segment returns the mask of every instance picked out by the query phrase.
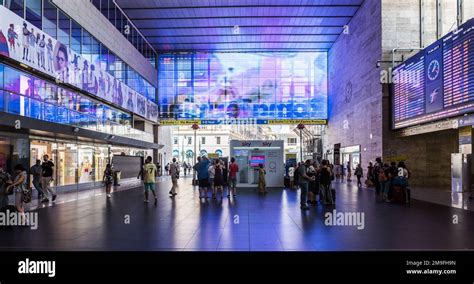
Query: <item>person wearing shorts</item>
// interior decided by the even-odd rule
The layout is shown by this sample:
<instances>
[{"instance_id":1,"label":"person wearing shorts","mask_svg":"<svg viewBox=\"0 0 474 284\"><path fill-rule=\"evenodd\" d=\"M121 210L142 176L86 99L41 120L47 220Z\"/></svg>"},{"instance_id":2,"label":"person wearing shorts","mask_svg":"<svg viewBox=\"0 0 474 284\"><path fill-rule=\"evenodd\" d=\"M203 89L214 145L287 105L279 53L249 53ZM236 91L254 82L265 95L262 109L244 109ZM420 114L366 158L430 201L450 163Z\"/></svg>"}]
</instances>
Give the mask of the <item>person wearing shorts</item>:
<instances>
[{"instance_id":1,"label":"person wearing shorts","mask_svg":"<svg viewBox=\"0 0 474 284\"><path fill-rule=\"evenodd\" d=\"M207 194L209 186L209 173L208 171L210 163L208 159L206 157L200 158L202 157L198 157L197 160L198 162L194 165L194 169L197 173L198 182L199 190L199 199L203 198L207 199L208 198Z\"/></svg>"}]
</instances>

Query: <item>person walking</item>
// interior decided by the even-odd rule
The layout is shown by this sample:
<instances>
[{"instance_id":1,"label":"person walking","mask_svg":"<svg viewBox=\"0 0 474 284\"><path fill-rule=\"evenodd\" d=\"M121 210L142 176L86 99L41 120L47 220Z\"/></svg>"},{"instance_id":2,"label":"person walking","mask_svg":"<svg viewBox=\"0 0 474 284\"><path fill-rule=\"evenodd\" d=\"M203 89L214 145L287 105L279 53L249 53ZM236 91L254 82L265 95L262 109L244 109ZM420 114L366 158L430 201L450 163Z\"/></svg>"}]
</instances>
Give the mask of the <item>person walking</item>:
<instances>
[{"instance_id":1,"label":"person walking","mask_svg":"<svg viewBox=\"0 0 474 284\"><path fill-rule=\"evenodd\" d=\"M146 203L150 202L148 200L149 195L148 191L151 191L153 195L155 200L154 203L156 206L157 202L157 196L155 191L156 179L156 178L158 174L156 166L152 161L153 160L151 156L148 156L145 161L143 168L144 190L144 195L145 197L144 202Z\"/></svg>"},{"instance_id":2,"label":"person walking","mask_svg":"<svg viewBox=\"0 0 474 284\"><path fill-rule=\"evenodd\" d=\"M268 193L266 189L266 177L265 179L266 172L264 168L263 164L259 164L258 175L258 186L259 192L260 194L264 194Z\"/></svg>"},{"instance_id":3,"label":"person walking","mask_svg":"<svg viewBox=\"0 0 474 284\"><path fill-rule=\"evenodd\" d=\"M170 197L175 197L173 196L177 195L176 191L179 175L179 165L176 161L176 158L173 158L172 162L170 165L170 174L172 182L172 187L170 191L169 190Z\"/></svg>"},{"instance_id":4,"label":"person walking","mask_svg":"<svg viewBox=\"0 0 474 284\"><path fill-rule=\"evenodd\" d=\"M12 183L10 175L5 171L1 168L0 169L0 209L2 209L9 205L9 201L7 187Z\"/></svg>"},{"instance_id":5,"label":"person walking","mask_svg":"<svg viewBox=\"0 0 474 284\"><path fill-rule=\"evenodd\" d=\"M105 186L106 190L106 194L107 198L109 198L111 197L111 193L112 187L114 181L112 168L111 164L107 164L103 174L103 182Z\"/></svg>"},{"instance_id":6,"label":"person walking","mask_svg":"<svg viewBox=\"0 0 474 284\"><path fill-rule=\"evenodd\" d=\"M200 200L202 198L206 199L208 198L207 194L209 186L209 174L208 170L210 162L209 161L206 157L200 158L202 157L198 157L197 159L197 163L194 165L193 169L197 172L197 176L199 189L199 196Z\"/></svg>"},{"instance_id":7,"label":"person walking","mask_svg":"<svg viewBox=\"0 0 474 284\"><path fill-rule=\"evenodd\" d=\"M347 179L348 183L350 180L351 182L352 172L350 161L348 161L346 167L347 175Z\"/></svg>"},{"instance_id":8,"label":"person walking","mask_svg":"<svg viewBox=\"0 0 474 284\"><path fill-rule=\"evenodd\" d=\"M235 162L235 158L233 156L231 159L231 163L229 167L229 186L228 193L227 197L229 198L231 194L232 194L234 198L236 197L236 193L237 177L237 173L239 170L238 164Z\"/></svg>"},{"instance_id":9,"label":"person walking","mask_svg":"<svg viewBox=\"0 0 474 284\"><path fill-rule=\"evenodd\" d=\"M12 184L8 185L6 190L8 193L12 191L13 190L15 198L15 206L18 212L23 213L24 213L23 191L24 192L27 188L27 176L26 169L20 164L18 164L14 167L14 171L16 175Z\"/></svg>"},{"instance_id":10,"label":"person walking","mask_svg":"<svg viewBox=\"0 0 474 284\"><path fill-rule=\"evenodd\" d=\"M214 183L215 193L213 197L213 199L216 199L217 192L220 192L220 198L222 201L223 195L223 188L224 182L223 165L222 165L220 160L218 159L215 160L214 173Z\"/></svg>"},{"instance_id":11,"label":"person walking","mask_svg":"<svg viewBox=\"0 0 474 284\"><path fill-rule=\"evenodd\" d=\"M42 200L44 197L43 189L41 183L42 175L42 171L41 160L37 159L36 162L37 163L30 168L30 173L33 177L32 183L35 189L37 190L38 194L38 200Z\"/></svg>"},{"instance_id":12,"label":"person walking","mask_svg":"<svg viewBox=\"0 0 474 284\"><path fill-rule=\"evenodd\" d=\"M41 181L43 192L44 198L41 202L49 202L48 194L49 195L51 195L53 203L54 202L55 202L57 196L54 187L51 187L51 182L53 182L54 167L54 163L50 160L49 161L49 157L46 153L43 157L43 161L41 165L42 171L42 176Z\"/></svg>"},{"instance_id":13,"label":"person walking","mask_svg":"<svg viewBox=\"0 0 474 284\"><path fill-rule=\"evenodd\" d=\"M358 187L362 187L362 184L361 179L363 176L363 169L360 163L359 163L356 168L354 174L357 178L357 183Z\"/></svg>"}]
</instances>

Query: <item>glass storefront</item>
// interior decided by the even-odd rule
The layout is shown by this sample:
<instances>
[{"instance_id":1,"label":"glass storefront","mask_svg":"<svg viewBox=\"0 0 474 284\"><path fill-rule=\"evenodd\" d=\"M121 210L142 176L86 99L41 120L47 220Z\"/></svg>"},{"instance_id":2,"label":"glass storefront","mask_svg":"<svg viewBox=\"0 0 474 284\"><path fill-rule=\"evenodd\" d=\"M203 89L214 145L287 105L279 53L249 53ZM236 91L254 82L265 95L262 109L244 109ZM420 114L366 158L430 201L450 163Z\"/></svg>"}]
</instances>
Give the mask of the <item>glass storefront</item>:
<instances>
[{"instance_id":1,"label":"glass storefront","mask_svg":"<svg viewBox=\"0 0 474 284\"><path fill-rule=\"evenodd\" d=\"M68 89L59 87L53 83L4 65L0 64L0 111L52 122L62 124L80 127L86 129L150 142L154 141L153 134L135 129L131 126L132 122L132 118L130 114L108 106L83 95L72 91Z\"/></svg>"},{"instance_id":2,"label":"glass storefront","mask_svg":"<svg viewBox=\"0 0 474 284\"><path fill-rule=\"evenodd\" d=\"M25 167L29 168L34 165L37 159L42 160L43 155L47 154L55 165L54 170L54 180L52 186L57 188L58 194L75 192L79 190L101 187L103 176L106 166L111 160L113 155L128 156L137 156L142 157L153 154L153 150L138 149L134 148L113 146L105 144L93 144L79 143L55 139L48 139L32 136L29 142L29 153L23 154L30 157L26 162ZM6 138L0 138L0 166L6 163L5 153L8 153L11 146L10 139ZM25 139L26 143L26 149L28 149L28 140ZM96 193L103 193L99 189ZM17 142L16 145L22 145Z\"/></svg>"}]
</instances>

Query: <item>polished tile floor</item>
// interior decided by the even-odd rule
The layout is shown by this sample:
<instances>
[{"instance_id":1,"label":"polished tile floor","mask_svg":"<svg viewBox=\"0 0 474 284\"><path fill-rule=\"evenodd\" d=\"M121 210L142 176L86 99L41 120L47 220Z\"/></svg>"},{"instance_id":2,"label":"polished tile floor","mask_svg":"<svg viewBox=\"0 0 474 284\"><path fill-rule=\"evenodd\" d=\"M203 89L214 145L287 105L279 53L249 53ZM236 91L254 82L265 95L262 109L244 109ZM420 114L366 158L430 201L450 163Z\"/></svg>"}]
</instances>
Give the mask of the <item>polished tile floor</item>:
<instances>
[{"instance_id":1,"label":"polished tile floor","mask_svg":"<svg viewBox=\"0 0 474 284\"><path fill-rule=\"evenodd\" d=\"M168 195L170 180L164 179L158 183L159 200L156 206L152 203L144 204L141 187L114 193L110 201L101 195L39 209L39 227L36 231L25 228L0 229L0 250L153 250L244 251L291 251L400 250L453 250L474 249L474 212L416 200L412 200L410 206L378 202L371 189L359 189L350 184L336 184L337 196L336 206L317 205L307 212L299 210L299 193L294 190L271 189L267 196L259 196L254 189L240 189L236 200L224 198L222 202L213 200L199 201L197 189L192 187L190 178L180 179L179 194L172 200ZM324 214L335 209L339 212L364 212L364 230L359 230L354 226L326 226Z\"/></svg>"}]
</instances>

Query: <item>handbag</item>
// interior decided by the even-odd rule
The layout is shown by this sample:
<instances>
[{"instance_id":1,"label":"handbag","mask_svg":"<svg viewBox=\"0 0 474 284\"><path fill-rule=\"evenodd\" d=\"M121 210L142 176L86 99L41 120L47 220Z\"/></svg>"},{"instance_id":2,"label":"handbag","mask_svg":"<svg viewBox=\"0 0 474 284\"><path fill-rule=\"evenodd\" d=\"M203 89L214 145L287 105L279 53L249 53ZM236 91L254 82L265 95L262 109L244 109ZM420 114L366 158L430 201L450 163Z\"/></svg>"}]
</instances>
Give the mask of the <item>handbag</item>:
<instances>
[{"instance_id":1,"label":"handbag","mask_svg":"<svg viewBox=\"0 0 474 284\"><path fill-rule=\"evenodd\" d=\"M22 191L22 199L23 203L30 203L32 199L32 192L31 188L23 188Z\"/></svg>"}]
</instances>

